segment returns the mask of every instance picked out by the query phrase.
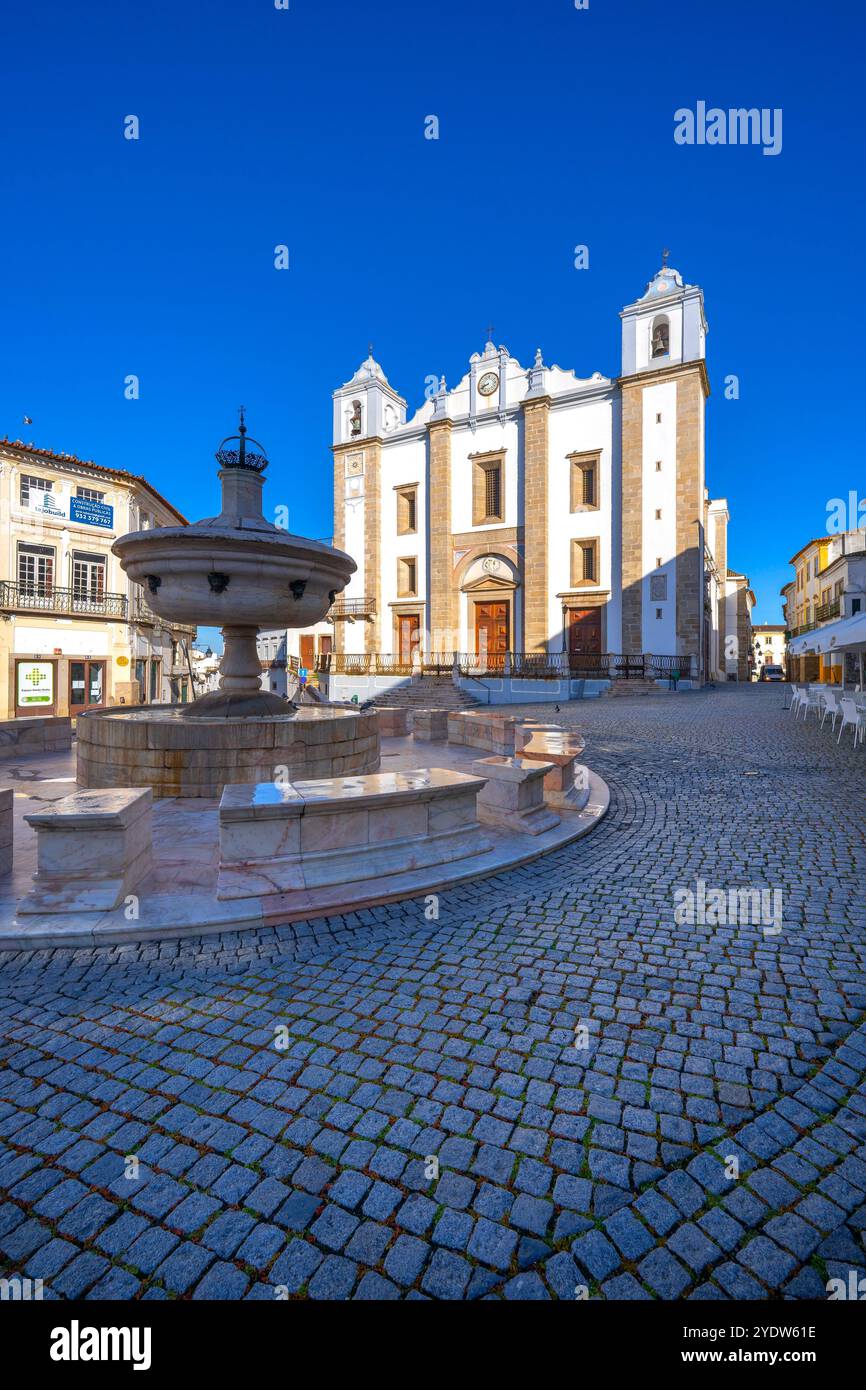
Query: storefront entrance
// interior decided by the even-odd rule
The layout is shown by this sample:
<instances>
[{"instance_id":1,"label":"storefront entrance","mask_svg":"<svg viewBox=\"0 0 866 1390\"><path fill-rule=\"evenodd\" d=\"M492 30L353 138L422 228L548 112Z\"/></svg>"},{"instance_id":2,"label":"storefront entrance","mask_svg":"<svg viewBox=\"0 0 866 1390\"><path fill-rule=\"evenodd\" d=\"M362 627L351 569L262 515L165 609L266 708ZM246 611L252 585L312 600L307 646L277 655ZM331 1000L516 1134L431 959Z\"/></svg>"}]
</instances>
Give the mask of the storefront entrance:
<instances>
[{"instance_id":1,"label":"storefront entrance","mask_svg":"<svg viewBox=\"0 0 866 1390\"><path fill-rule=\"evenodd\" d=\"M15 717L54 716L57 712L57 662L49 660L36 659L32 660L15 660Z\"/></svg>"},{"instance_id":2,"label":"storefront entrance","mask_svg":"<svg viewBox=\"0 0 866 1390\"><path fill-rule=\"evenodd\" d=\"M69 664L69 713L73 717L89 709L104 708L106 701L106 665L105 661L71 660Z\"/></svg>"}]
</instances>

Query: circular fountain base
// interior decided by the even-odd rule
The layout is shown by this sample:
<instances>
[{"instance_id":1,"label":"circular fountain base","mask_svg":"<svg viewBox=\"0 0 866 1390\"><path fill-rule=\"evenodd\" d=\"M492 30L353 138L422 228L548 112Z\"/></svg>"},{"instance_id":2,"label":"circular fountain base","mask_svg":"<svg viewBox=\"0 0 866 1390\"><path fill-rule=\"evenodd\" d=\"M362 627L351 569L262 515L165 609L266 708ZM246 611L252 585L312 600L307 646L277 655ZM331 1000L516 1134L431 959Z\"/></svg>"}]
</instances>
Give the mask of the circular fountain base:
<instances>
[{"instance_id":1,"label":"circular fountain base","mask_svg":"<svg viewBox=\"0 0 866 1390\"><path fill-rule=\"evenodd\" d=\"M375 772L379 767L379 735L377 713L313 706L263 717L189 716L185 706L151 706L119 711L115 709L81 715L77 720L79 786L87 788L152 787L154 797L220 797L225 784L305 780Z\"/></svg>"}]
</instances>

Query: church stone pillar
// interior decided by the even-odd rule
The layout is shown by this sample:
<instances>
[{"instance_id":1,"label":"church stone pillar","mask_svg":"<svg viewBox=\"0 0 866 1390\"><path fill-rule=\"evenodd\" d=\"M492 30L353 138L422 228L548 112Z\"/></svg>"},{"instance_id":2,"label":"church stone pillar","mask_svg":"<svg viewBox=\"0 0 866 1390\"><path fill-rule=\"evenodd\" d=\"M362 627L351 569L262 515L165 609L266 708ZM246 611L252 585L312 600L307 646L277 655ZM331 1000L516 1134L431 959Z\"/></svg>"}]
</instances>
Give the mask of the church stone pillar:
<instances>
[{"instance_id":1,"label":"church stone pillar","mask_svg":"<svg viewBox=\"0 0 866 1390\"><path fill-rule=\"evenodd\" d=\"M428 423L429 451L428 527L430 548L429 606L430 648L435 651L455 651L459 644L456 597L453 591L453 556L451 494L451 421L446 417L432 420Z\"/></svg>"},{"instance_id":2,"label":"church stone pillar","mask_svg":"<svg viewBox=\"0 0 866 1390\"><path fill-rule=\"evenodd\" d=\"M523 647L528 652L546 652L548 648L549 628L548 563L548 493L549 459L548 432L550 397L543 396L524 401L524 497L523 634Z\"/></svg>"},{"instance_id":3,"label":"church stone pillar","mask_svg":"<svg viewBox=\"0 0 866 1390\"><path fill-rule=\"evenodd\" d=\"M622 512L621 529L622 559L622 654L638 654L642 652L643 533L642 520L643 430L643 389L641 383L622 380Z\"/></svg>"}]
</instances>

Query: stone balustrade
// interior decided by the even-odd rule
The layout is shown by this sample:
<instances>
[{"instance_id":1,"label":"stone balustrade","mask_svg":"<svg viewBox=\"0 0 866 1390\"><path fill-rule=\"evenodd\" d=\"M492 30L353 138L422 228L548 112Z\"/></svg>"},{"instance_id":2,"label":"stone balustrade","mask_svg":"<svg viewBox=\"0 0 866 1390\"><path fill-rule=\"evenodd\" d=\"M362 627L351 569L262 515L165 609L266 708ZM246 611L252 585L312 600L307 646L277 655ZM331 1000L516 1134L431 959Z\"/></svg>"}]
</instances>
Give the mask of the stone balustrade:
<instances>
[{"instance_id":1,"label":"stone balustrade","mask_svg":"<svg viewBox=\"0 0 866 1390\"><path fill-rule=\"evenodd\" d=\"M553 764L498 755L474 761L472 765L473 773L486 779L486 783L478 795L477 806L479 821L507 830L537 835L558 826L561 818L545 805L544 777L553 770Z\"/></svg>"},{"instance_id":2,"label":"stone balustrade","mask_svg":"<svg viewBox=\"0 0 866 1390\"><path fill-rule=\"evenodd\" d=\"M389 896L389 878L480 854L491 848L478 823L475 799L484 785L484 778L439 768L424 769L282 784L267 783L226 786L220 805L220 864L217 897L223 899L282 893L289 910L293 899L312 889L376 878L381 880L381 898Z\"/></svg>"},{"instance_id":3,"label":"stone balustrade","mask_svg":"<svg viewBox=\"0 0 866 1390\"><path fill-rule=\"evenodd\" d=\"M0 788L0 875L11 873L13 848L13 788Z\"/></svg>"},{"instance_id":4,"label":"stone balustrade","mask_svg":"<svg viewBox=\"0 0 866 1390\"><path fill-rule=\"evenodd\" d=\"M19 913L46 913L55 914L108 911L119 906L152 867L152 795L149 789L116 788L99 791L79 791L24 817L37 833L37 870L32 891L19 904Z\"/></svg>"}]
</instances>

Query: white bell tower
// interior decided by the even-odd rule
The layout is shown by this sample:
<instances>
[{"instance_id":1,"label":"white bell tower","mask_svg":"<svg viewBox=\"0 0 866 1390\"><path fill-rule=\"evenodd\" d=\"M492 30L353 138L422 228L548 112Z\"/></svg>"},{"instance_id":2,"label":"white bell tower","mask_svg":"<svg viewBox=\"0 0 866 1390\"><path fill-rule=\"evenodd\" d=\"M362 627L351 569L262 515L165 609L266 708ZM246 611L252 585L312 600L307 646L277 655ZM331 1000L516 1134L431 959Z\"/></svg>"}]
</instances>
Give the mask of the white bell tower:
<instances>
[{"instance_id":1,"label":"white bell tower","mask_svg":"<svg viewBox=\"0 0 866 1390\"><path fill-rule=\"evenodd\" d=\"M705 359L708 327L704 313L703 294L699 286L685 284L679 272L667 264L668 251L664 251L662 266L648 285L644 296L621 310L622 330L622 375L627 376Z\"/></svg>"},{"instance_id":2,"label":"white bell tower","mask_svg":"<svg viewBox=\"0 0 866 1390\"><path fill-rule=\"evenodd\" d=\"M371 344L369 356L360 366L350 381L334 392L333 441L335 445L352 443L371 438L383 438L406 422L406 402L389 383L381 367L373 358Z\"/></svg>"}]
</instances>

